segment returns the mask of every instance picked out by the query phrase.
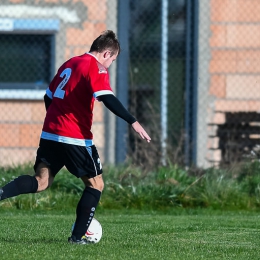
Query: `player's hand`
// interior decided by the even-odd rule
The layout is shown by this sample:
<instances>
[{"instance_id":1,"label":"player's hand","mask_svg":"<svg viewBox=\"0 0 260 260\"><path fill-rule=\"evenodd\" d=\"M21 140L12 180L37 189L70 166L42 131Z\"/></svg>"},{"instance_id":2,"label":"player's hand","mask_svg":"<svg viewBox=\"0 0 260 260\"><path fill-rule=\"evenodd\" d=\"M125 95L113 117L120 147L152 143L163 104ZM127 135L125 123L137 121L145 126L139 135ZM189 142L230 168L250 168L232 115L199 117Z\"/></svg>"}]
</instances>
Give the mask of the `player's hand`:
<instances>
[{"instance_id":1,"label":"player's hand","mask_svg":"<svg viewBox=\"0 0 260 260\"><path fill-rule=\"evenodd\" d=\"M139 134L141 138L146 140L149 143L151 140L150 136L147 133L141 125L136 121L136 122L132 124L133 129Z\"/></svg>"}]
</instances>

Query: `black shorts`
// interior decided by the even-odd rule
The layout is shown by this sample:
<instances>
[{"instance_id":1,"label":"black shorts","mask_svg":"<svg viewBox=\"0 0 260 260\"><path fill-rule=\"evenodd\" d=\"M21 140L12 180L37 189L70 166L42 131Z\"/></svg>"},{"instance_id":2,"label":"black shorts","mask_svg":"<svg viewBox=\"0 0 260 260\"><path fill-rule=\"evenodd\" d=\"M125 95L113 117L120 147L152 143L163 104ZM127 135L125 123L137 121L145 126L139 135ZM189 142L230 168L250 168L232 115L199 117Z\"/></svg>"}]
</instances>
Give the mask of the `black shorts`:
<instances>
[{"instance_id":1,"label":"black shorts","mask_svg":"<svg viewBox=\"0 0 260 260\"><path fill-rule=\"evenodd\" d=\"M39 149L38 147L37 154L34 169L36 172L37 167L40 162L44 162L50 169L53 176L57 174L64 165L67 168L69 172L79 178L83 176L87 176L88 178L92 178L102 173L102 167L96 147L93 145L89 147L80 146L58 142L44 139L40 139Z\"/></svg>"}]
</instances>

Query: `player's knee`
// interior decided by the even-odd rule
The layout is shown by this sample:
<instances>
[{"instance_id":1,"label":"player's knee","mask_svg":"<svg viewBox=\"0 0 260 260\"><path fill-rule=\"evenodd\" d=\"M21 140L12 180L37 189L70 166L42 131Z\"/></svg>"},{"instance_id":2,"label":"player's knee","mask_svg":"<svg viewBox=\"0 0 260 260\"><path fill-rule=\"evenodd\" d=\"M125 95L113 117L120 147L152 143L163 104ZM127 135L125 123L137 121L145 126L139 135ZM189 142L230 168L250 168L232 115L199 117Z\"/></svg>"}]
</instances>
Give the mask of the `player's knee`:
<instances>
[{"instance_id":1,"label":"player's knee","mask_svg":"<svg viewBox=\"0 0 260 260\"><path fill-rule=\"evenodd\" d=\"M36 170L35 177L37 179L38 183L38 188L37 192L40 192L45 190L52 185L54 178L51 173L49 168L44 163L40 163L37 168Z\"/></svg>"},{"instance_id":2,"label":"player's knee","mask_svg":"<svg viewBox=\"0 0 260 260\"><path fill-rule=\"evenodd\" d=\"M45 177L35 176L36 180L37 178L38 183L38 187L37 192L40 192L45 190L51 186L53 182L53 179L46 176Z\"/></svg>"},{"instance_id":3,"label":"player's knee","mask_svg":"<svg viewBox=\"0 0 260 260\"><path fill-rule=\"evenodd\" d=\"M101 192L103 191L104 187L104 182L102 177L100 176L95 177L90 179L85 180L87 179L83 179L83 183L84 182L86 187L90 187L98 190Z\"/></svg>"},{"instance_id":4,"label":"player's knee","mask_svg":"<svg viewBox=\"0 0 260 260\"><path fill-rule=\"evenodd\" d=\"M103 180L97 185L99 186L95 189L98 189L101 193L103 191L104 187L104 181Z\"/></svg>"},{"instance_id":5,"label":"player's knee","mask_svg":"<svg viewBox=\"0 0 260 260\"><path fill-rule=\"evenodd\" d=\"M96 187L95 188L101 192L103 191L104 187L104 182L102 177L100 175L100 178L97 178L95 184L96 182Z\"/></svg>"},{"instance_id":6,"label":"player's knee","mask_svg":"<svg viewBox=\"0 0 260 260\"><path fill-rule=\"evenodd\" d=\"M37 192L40 192L46 190L48 187L48 182L47 184L46 180L43 179L37 176L36 177L36 178L38 182L38 187Z\"/></svg>"},{"instance_id":7,"label":"player's knee","mask_svg":"<svg viewBox=\"0 0 260 260\"><path fill-rule=\"evenodd\" d=\"M104 184L103 180L101 180L91 183L90 187L91 187L100 191L101 192L102 192L104 188Z\"/></svg>"}]
</instances>

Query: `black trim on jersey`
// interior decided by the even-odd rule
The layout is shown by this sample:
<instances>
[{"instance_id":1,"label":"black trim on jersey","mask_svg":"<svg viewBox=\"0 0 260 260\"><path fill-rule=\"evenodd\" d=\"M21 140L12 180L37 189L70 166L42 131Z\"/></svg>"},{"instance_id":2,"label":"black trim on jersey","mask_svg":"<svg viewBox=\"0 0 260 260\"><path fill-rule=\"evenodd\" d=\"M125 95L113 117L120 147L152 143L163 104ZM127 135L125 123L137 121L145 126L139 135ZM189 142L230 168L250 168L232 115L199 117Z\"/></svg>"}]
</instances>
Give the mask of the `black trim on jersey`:
<instances>
[{"instance_id":1,"label":"black trim on jersey","mask_svg":"<svg viewBox=\"0 0 260 260\"><path fill-rule=\"evenodd\" d=\"M46 112L48 108L52 102L52 99L50 98L45 94L44 97L44 101L46 110Z\"/></svg>"},{"instance_id":2,"label":"black trim on jersey","mask_svg":"<svg viewBox=\"0 0 260 260\"><path fill-rule=\"evenodd\" d=\"M123 119L130 124L132 124L137 121L126 109L122 104L114 95L110 94L105 94L107 95L102 95L97 97L99 101L102 101L107 108L117 116Z\"/></svg>"}]
</instances>

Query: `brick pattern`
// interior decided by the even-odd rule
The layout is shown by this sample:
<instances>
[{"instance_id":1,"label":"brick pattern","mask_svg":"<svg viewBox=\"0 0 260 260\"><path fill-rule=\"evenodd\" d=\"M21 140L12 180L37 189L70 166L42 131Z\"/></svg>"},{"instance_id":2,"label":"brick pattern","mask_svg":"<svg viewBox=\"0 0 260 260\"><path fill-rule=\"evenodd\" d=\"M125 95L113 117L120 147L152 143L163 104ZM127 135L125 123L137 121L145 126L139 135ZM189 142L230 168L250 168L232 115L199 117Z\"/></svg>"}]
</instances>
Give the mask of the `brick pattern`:
<instances>
[{"instance_id":1,"label":"brick pattern","mask_svg":"<svg viewBox=\"0 0 260 260\"><path fill-rule=\"evenodd\" d=\"M260 80L259 75L260 69L259 65L260 61L260 0L210 0L211 6L211 14L210 12L211 23L210 27L211 35L209 42L211 50L211 57L209 69L210 77L209 95L214 97L213 110L213 114L217 112L225 113L226 112L249 112L260 111ZM208 161L221 160L221 156L219 151L216 146L216 141L215 137L217 128L208 132L210 136L208 140L208 148L212 148L207 155ZM225 123L225 119L217 114L209 119L209 124L221 124Z\"/></svg>"},{"instance_id":2,"label":"brick pattern","mask_svg":"<svg viewBox=\"0 0 260 260\"><path fill-rule=\"evenodd\" d=\"M254 22L252 23L260 22L260 4L259 0L211 0L211 18L212 22L236 22L234 23L243 22Z\"/></svg>"},{"instance_id":3,"label":"brick pattern","mask_svg":"<svg viewBox=\"0 0 260 260\"><path fill-rule=\"evenodd\" d=\"M252 98L252 90L256 84L258 77L252 74L260 73L260 69L258 65L260 60L260 15L258 12L260 9L260 1L254 0L247 1L241 0L211 0L211 30L212 34L210 40L210 44L212 52L209 71L211 75L210 94L218 98L236 99L239 95L244 97L246 100ZM240 78L236 76L242 74L244 75ZM231 81L234 86L230 87ZM242 83L237 82L241 79ZM237 85L239 89L235 89ZM241 85L245 87L242 89Z\"/></svg>"},{"instance_id":4,"label":"brick pattern","mask_svg":"<svg viewBox=\"0 0 260 260\"><path fill-rule=\"evenodd\" d=\"M30 147L31 148L35 148L38 146L39 140L40 135L42 127L42 124L28 124L20 123L22 124L16 123L8 123L4 124L1 124L0 135L1 133L0 143L0 147L13 147L26 148Z\"/></svg>"},{"instance_id":5,"label":"brick pattern","mask_svg":"<svg viewBox=\"0 0 260 260\"><path fill-rule=\"evenodd\" d=\"M93 40L94 39L99 36L101 32L107 29L106 23L107 13L107 0L94 1L90 0L73 0L72 3L82 3L86 8L87 12L86 14L87 20L82 21L81 27L68 27L66 30L66 48L70 48L70 57L75 55L79 55L89 50L90 47ZM69 58L67 55L66 59Z\"/></svg>"},{"instance_id":6,"label":"brick pattern","mask_svg":"<svg viewBox=\"0 0 260 260\"><path fill-rule=\"evenodd\" d=\"M34 160L37 147L45 114L45 109L42 101L10 101L0 100L0 165L13 164L18 164ZM9 0L8 3L13 4L22 4L30 6L54 7L65 7L76 12L81 21L77 24L61 22L61 31L57 33L57 38L63 38L62 47L59 46L59 51L62 55L62 62L74 56L80 55L88 51L93 40L103 31L107 29L106 21L107 17L107 0L98 0L100 1L87 0ZM101 157L103 160L104 142L104 135L103 106L100 102L95 102L94 122L93 127L93 133L96 138L95 142L98 148ZM45 16L36 18L49 18Z\"/></svg>"},{"instance_id":7,"label":"brick pattern","mask_svg":"<svg viewBox=\"0 0 260 260\"><path fill-rule=\"evenodd\" d=\"M222 50L216 49L212 49L212 57L210 63L210 73L214 75L215 74L235 74L233 73L239 74L243 73L250 74L260 73L260 67L258 66L260 59L260 50L255 49L249 50L228 50L224 49Z\"/></svg>"},{"instance_id":8,"label":"brick pattern","mask_svg":"<svg viewBox=\"0 0 260 260\"><path fill-rule=\"evenodd\" d=\"M248 24L244 25L236 24L227 24L215 25L215 24L211 26L212 36L210 40L210 43L212 47L228 48L259 48L260 46L260 38L259 40L260 32L259 27L260 25L256 24Z\"/></svg>"},{"instance_id":9,"label":"brick pattern","mask_svg":"<svg viewBox=\"0 0 260 260\"><path fill-rule=\"evenodd\" d=\"M34 162L36 153L36 151L34 148L30 149L20 148L16 148L0 147L0 160L1 166L18 165L19 165L30 162Z\"/></svg>"},{"instance_id":10,"label":"brick pattern","mask_svg":"<svg viewBox=\"0 0 260 260\"><path fill-rule=\"evenodd\" d=\"M15 122L20 123L25 122L29 123L31 122L36 123L42 123L45 115L45 109L43 101L7 101L1 100L0 103L0 122Z\"/></svg>"},{"instance_id":11,"label":"brick pattern","mask_svg":"<svg viewBox=\"0 0 260 260\"><path fill-rule=\"evenodd\" d=\"M219 98L224 98L226 95L226 77L223 75L213 75L211 78L210 91L209 89L210 95L213 95Z\"/></svg>"},{"instance_id":12,"label":"brick pattern","mask_svg":"<svg viewBox=\"0 0 260 260\"><path fill-rule=\"evenodd\" d=\"M34 160L39 141L40 133L41 135L42 124L45 114L45 109L43 101L0 101L0 164L3 165L14 164L18 164Z\"/></svg>"},{"instance_id":13,"label":"brick pattern","mask_svg":"<svg viewBox=\"0 0 260 260\"><path fill-rule=\"evenodd\" d=\"M45 116L45 107L42 101L33 102L35 101L0 101L0 165L4 165L11 162L16 163L30 161L35 159L36 151L38 147L39 140L42 128L42 124ZM97 137L95 140L95 144L98 148L101 159L104 155L104 132L103 111L104 107L102 102L95 101L93 126L92 133ZM20 151L17 153L13 151ZM2 153L5 156L1 156ZM31 157L33 153L34 157Z\"/></svg>"}]
</instances>

